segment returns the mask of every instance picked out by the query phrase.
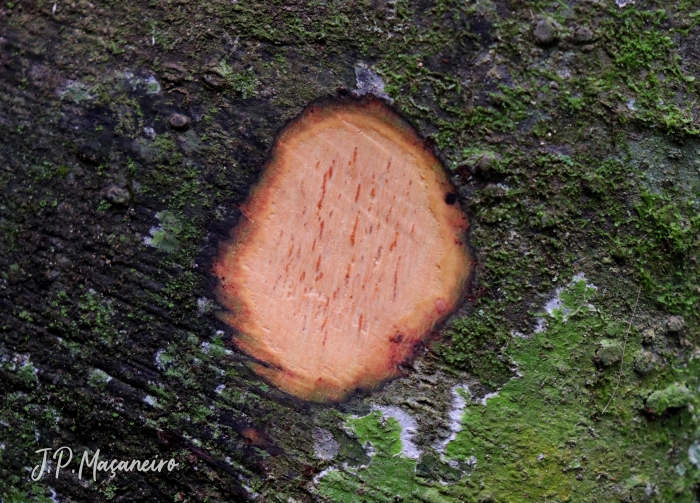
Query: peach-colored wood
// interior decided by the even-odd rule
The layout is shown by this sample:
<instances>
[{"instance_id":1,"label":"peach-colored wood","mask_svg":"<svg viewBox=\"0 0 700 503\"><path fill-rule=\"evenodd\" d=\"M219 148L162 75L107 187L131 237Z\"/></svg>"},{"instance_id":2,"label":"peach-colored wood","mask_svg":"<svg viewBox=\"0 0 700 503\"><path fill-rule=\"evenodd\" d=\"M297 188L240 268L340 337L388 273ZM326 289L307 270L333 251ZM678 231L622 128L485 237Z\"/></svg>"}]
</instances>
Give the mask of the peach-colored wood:
<instances>
[{"instance_id":1,"label":"peach-colored wood","mask_svg":"<svg viewBox=\"0 0 700 503\"><path fill-rule=\"evenodd\" d=\"M243 217L230 241L222 246L213 270L220 280L219 300L227 309L222 318L238 331L234 343L261 363L252 364L256 372L280 388L296 396L313 401L340 401L357 389L371 389L399 374L398 365L412 356L414 346L454 309L461 298L473 264L463 240L468 223L458 204L445 202L451 188L439 162L408 125L377 99L335 101L311 107L283 130L276 142L271 161L243 209Z\"/></svg>"}]
</instances>

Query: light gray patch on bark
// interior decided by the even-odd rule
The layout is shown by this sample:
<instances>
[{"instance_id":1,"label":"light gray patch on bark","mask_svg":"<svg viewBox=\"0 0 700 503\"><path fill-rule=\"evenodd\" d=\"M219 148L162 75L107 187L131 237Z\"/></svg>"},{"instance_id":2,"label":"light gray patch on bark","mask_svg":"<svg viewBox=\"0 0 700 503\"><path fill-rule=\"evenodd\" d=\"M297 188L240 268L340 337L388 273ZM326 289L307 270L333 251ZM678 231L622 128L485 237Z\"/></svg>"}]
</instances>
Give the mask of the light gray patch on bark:
<instances>
[{"instance_id":1,"label":"light gray patch on bark","mask_svg":"<svg viewBox=\"0 0 700 503\"><path fill-rule=\"evenodd\" d=\"M315 428L313 431L312 436L314 444L314 454L316 458L323 460L332 460L339 453L339 446L337 442L330 431L322 428Z\"/></svg>"},{"instance_id":2,"label":"light gray patch on bark","mask_svg":"<svg viewBox=\"0 0 700 503\"><path fill-rule=\"evenodd\" d=\"M385 85L383 79L369 67L360 61L355 67L356 83L357 90L355 92L356 95L361 96L366 94L370 94L383 99L390 103L394 102L393 98L384 92Z\"/></svg>"}]
</instances>

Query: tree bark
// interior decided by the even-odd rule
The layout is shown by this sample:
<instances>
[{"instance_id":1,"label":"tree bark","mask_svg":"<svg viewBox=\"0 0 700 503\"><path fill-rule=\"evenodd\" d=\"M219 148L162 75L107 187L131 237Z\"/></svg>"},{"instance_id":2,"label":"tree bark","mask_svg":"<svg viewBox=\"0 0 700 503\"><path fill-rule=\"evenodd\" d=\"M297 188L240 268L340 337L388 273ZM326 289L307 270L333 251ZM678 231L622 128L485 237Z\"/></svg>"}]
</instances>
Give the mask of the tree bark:
<instances>
[{"instance_id":1,"label":"tree bark","mask_svg":"<svg viewBox=\"0 0 700 503\"><path fill-rule=\"evenodd\" d=\"M552 4L496 1L265 2L153 0L149 2L20 0L0 6L0 496L3 501L692 501L698 497L700 442L697 438L700 253L696 17L688 5L591 1ZM250 370L254 360L234 344L232 328L220 320L212 267L268 157L277 133L315 99L370 92L392 106L424 136L458 189L452 201L470 215L469 247L478 265L462 307L399 367L401 377L374 391L358 391L341 403L315 404L282 392ZM84 451L92 458L99 448L99 460L175 460L177 468L142 471L78 471ZM72 448L73 461L59 472L52 454L63 445ZM49 447L49 469L36 481L31 473Z\"/></svg>"}]
</instances>

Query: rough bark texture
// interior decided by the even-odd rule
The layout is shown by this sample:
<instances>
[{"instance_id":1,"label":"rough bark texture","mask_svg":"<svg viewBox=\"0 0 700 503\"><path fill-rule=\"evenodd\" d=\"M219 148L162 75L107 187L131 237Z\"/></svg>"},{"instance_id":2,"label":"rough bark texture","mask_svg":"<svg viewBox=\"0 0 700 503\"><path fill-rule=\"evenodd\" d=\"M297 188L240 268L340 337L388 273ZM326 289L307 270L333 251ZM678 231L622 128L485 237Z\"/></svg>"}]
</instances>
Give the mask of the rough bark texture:
<instances>
[{"instance_id":1,"label":"rough bark texture","mask_svg":"<svg viewBox=\"0 0 700 503\"><path fill-rule=\"evenodd\" d=\"M700 151L698 109L698 6L692 2L568 0L557 2L460 1L290 2L152 0L148 2L19 0L0 5L0 496L3 501L476 501L695 501L700 479L698 425L698 306L700 299ZM400 379L336 406L307 403L270 386L249 370L250 359L233 345L231 328L219 321L212 266L268 156L275 135L312 100L341 92L372 93L391 102L431 142L458 190L457 201L470 216L470 241L479 263L468 299L440 332L433 334ZM28 477L42 447L100 450L102 459L176 458L181 466L173 472L98 474L96 481L81 481L68 469L33 483Z\"/></svg>"}]
</instances>

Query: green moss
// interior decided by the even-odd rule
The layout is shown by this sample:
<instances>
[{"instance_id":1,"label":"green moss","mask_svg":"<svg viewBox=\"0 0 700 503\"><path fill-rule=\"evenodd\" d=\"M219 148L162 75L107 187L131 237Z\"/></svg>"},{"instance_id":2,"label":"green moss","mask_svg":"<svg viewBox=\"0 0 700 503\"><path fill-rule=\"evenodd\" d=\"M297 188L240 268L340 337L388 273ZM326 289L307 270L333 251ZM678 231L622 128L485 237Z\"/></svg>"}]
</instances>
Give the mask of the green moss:
<instances>
[{"instance_id":1,"label":"green moss","mask_svg":"<svg viewBox=\"0 0 700 503\"><path fill-rule=\"evenodd\" d=\"M641 415L647 391L631 370L631 356L624 356L619 392L615 384L619 365L603 372L596 369L594 355L597 347L596 334L609 333L608 327L617 323L611 314L587 308L588 302L595 291L580 280L567 288L561 297L562 305L549 317L547 330L513 344L508 355L518 367L520 376L506 383L486 404L469 404L463 418L463 429L447 447L447 456L463 462L476 457L476 467L470 475L471 483L450 490L468 500L491 497L494 501L588 501L596 498L609 501L616 497L610 485L600 480L624 480L622 498L630 498L643 481L658 491L659 501L667 501L676 496L678 483L688 490L700 475L696 470L687 473L679 481L677 473L658 472L657 459L683 460L668 450L671 446L685 453L690 442L680 429L673 433L664 422L650 422ZM657 396L659 404L686 404L693 399L687 388L673 385ZM697 384L699 374L694 370L678 369L665 376L665 380L687 375ZM681 412L672 420L687 426L694 421L689 414ZM636 335L627 342L628 351L640 344ZM610 405L605 415L601 415L609 401Z\"/></svg>"},{"instance_id":2,"label":"green moss","mask_svg":"<svg viewBox=\"0 0 700 503\"><path fill-rule=\"evenodd\" d=\"M446 334L449 338L449 342L435 345L436 354L440 355L450 366L456 369L465 370L485 384L494 388L504 383L510 374L510 369L507 362L500 358L499 349L505 346L511 335L506 330L500 317L486 314L480 309L467 318L459 318L452 323Z\"/></svg>"},{"instance_id":3,"label":"green moss","mask_svg":"<svg viewBox=\"0 0 700 503\"><path fill-rule=\"evenodd\" d=\"M683 384L673 384L661 390L654 391L647 399L646 404L648 409L655 414L660 414L671 408L678 408L686 406L693 401L693 395L687 387Z\"/></svg>"},{"instance_id":4,"label":"green moss","mask_svg":"<svg viewBox=\"0 0 700 503\"><path fill-rule=\"evenodd\" d=\"M238 95L244 99L254 96L256 93L256 89L259 84L254 71L252 67L239 72L236 72L232 67L222 60L218 66L214 69L226 80L228 86Z\"/></svg>"},{"instance_id":5,"label":"green moss","mask_svg":"<svg viewBox=\"0 0 700 503\"><path fill-rule=\"evenodd\" d=\"M691 318L697 316L697 307L700 303L700 263L696 260L700 253L700 241L697 236L700 231L700 217L697 213L697 203L691 199L680 198L665 191L658 194L643 192L635 209L637 216L628 220L622 232L626 232L625 238L618 238L613 241L611 255L631 261L639 274L646 291L653 296L662 308L673 313L682 313Z\"/></svg>"},{"instance_id":6,"label":"green moss","mask_svg":"<svg viewBox=\"0 0 700 503\"><path fill-rule=\"evenodd\" d=\"M386 502L411 501L416 498L428 502L442 501L437 492L421 484L415 477L416 461L402 455L401 426L394 418L384 418L381 412L375 411L364 417L350 418L345 422L347 426L356 435L359 442L373 453L368 466L351 467L330 470L321 478L318 487L318 493L333 502L344 503L354 503L358 501Z\"/></svg>"},{"instance_id":7,"label":"green moss","mask_svg":"<svg viewBox=\"0 0 700 503\"><path fill-rule=\"evenodd\" d=\"M1 493L4 503L52 503L52 500L49 496L49 490L36 483L31 485L29 489L25 490L21 490L15 487L9 487Z\"/></svg>"},{"instance_id":8,"label":"green moss","mask_svg":"<svg viewBox=\"0 0 700 503\"><path fill-rule=\"evenodd\" d=\"M20 381L26 385L24 386L33 387L38 385L38 379L36 374L36 370L32 363L28 359L18 370L16 374Z\"/></svg>"},{"instance_id":9,"label":"green moss","mask_svg":"<svg viewBox=\"0 0 700 503\"><path fill-rule=\"evenodd\" d=\"M164 210L156 214L156 218L161 222L159 227L151 229L151 236L145 239L146 244L154 247L161 251L168 253L173 253L179 244L179 235L182 230L182 226L179 219L170 211Z\"/></svg>"},{"instance_id":10,"label":"green moss","mask_svg":"<svg viewBox=\"0 0 700 503\"><path fill-rule=\"evenodd\" d=\"M209 206L209 196L204 189L205 188L199 179L200 173L198 169L193 165L189 165L180 171L179 176L179 183L174 189L172 193L169 205L172 210L180 210L187 206L200 208ZM190 131L186 137L186 141L192 141L195 137L194 133Z\"/></svg>"},{"instance_id":11,"label":"green moss","mask_svg":"<svg viewBox=\"0 0 700 503\"><path fill-rule=\"evenodd\" d=\"M78 110L76 117L114 117L113 122L88 123L82 131L105 139L117 137L98 168L85 170L86 183L98 188L126 173L133 203L166 208L175 221L156 230L156 244L164 246L157 273L127 272L126 283L159 285L129 299L129 307L112 310L109 296L62 285L69 294L49 296L49 309L17 306L21 323L41 323L44 316L89 383L99 388L105 380L79 364L99 350L101 357L120 357L109 341L119 341L122 320L125 333L145 333L168 351L159 355L163 383L147 385L164 410L141 409L149 428L174 427L201 438L208 452L235 456L239 446L224 449L211 407L236 408L255 418L296 417L273 401L246 390L277 391L258 384L215 340L205 352L200 343L212 329L204 318L195 319L196 300L209 285L199 254L212 220L222 221L242 197L278 127L314 98L354 84L353 67L360 58L384 77L387 92L424 135L435 142L471 212L471 238L480 264L469 302L470 314L447 327L446 338L421 362L502 390L485 405L469 403L463 431L447 450L461 466L455 469L428 448L417 462L395 451L399 425L374 415L347 425L378 451L365 469L355 461L320 480L329 500L377 500L455 500L659 500L682 499L699 476L685 454L697 426L690 407L667 409L650 423L642 413L652 396L681 381L695 396L697 368L687 358L698 340L697 204L672 189L647 197L634 176L637 159L627 153L627 123L685 136L695 134L695 87L679 47L699 18L688 0L659 11L656 3L571 5L540 0L500 5L488 0L378 3L318 2L303 5L221 0L194 6L151 1L147 14L137 2L94 6L103 16L120 16L104 43L79 29L62 31L66 44L53 48L70 76L74 61L87 61L84 82L61 87L63 114ZM10 200L26 172L25 185L0 216L4 248L14 252L32 232L32 214L48 214L58 198L46 187L76 169L28 156L19 177L0 174ZM300 447L306 430L286 423L271 435L287 452L282 456L265 458L264 473L245 482L265 499L303 500L305 480L295 475L309 460ZM641 307L645 320L682 312L688 321L681 333L643 346L634 326L623 356L626 322L639 278L645 281ZM158 73L164 61L179 61L187 68L182 81L162 93L141 81L136 92L105 70L128 60L132 68L148 66ZM566 310L555 310L546 331L531 336L540 296L560 286L575 270L589 273L601 287L599 298L579 283L560 294ZM192 111L208 111L187 133L165 133L152 140L143 138L143 126L158 125L173 108L191 100ZM12 395L1 414L14 443L29 453L36 433L8 412L33 405ZM532 19L539 14L562 24L560 45L541 50L532 41ZM201 87L202 54L225 75L228 88L220 94ZM6 128L15 145L35 147L39 128L27 123ZM577 24L593 27L596 41L581 48L565 39ZM35 273L22 259L1 276L11 285ZM17 10L8 21L24 34L36 31ZM35 68L19 47L12 53L22 69ZM116 214L90 212L103 229ZM168 309L174 324L150 312L153 306ZM127 160L124 145L132 145L140 164ZM89 11L59 10L69 20ZM175 328L184 320L198 336ZM31 91L32 79L22 76L20 87ZM461 472L476 457L476 471ZM328 425L339 429L347 416ZM601 312L587 310L593 299ZM69 151L63 162L77 162ZM156 438L151 429L139 438ZM240 109L240 100L256 97ZM224 389L213 400L211 389Z\"/></svg>"},{"instance_id":12,"label":"green moss","mask_svg":"<svg viewBox=\"0 0 700 503\"><path fill-rule=\"evenodd\" d=\"M605 87L618 92L620 83L634 93L634 103L632 117L645 123L662 125L669 132L697 135L700 131L694 123L691 107L680 105L674 98L676 85L690 90L694 89L694 77L683 72L680 67L680 59L675 50L675 45L668 29L669 19L667 11L662 9L652 10L639 10L633 7L618 12L612 11L613 16L606 21L603 29L607 36L607 40L614 49L610 53L616 68L605 73Z\"/></svg>"},{"instance_id":13,"label":"green moss","mask_svg":"<svg viewBox=\"0 0 700 503\"><path fill-rule=\"evenodd\" d=\"M65 292L61 291L56 293L45 313L50 318L49 327L58 333L74 340L82 340L86 330L89 334L91 339L98 341L102 345L110 347L119 342L120 336L113 322L114 311L111 299L107 298L91 289L81 294L77 301L71 301ZM74 351L78 348L74 341L67 340L62 343Z\"/></svg>"},{"instance_id":14,"label":"green moss","mask_svg":"<svg viewBox=\"0 0 700 503\"><path fill-rule=\"evenodd\" d=\"M157 136L152 142L153 147L157 150L158 156L155 160L159 160L177 164L182 157L176 158L177 152L177 148L173 139L167 134L162 134Z\"/></svg>"},{"instance_id":15,"label":"green moss","mask_svg":"<svg viewBox=\"0 0 700 503\"><path fill-rule=\"evenodd\" d=\"M93 386L97 387L103 390L105 386L112 378L107 373L99 369L93 369L90 374L88 378L88 383Z\"/></svg>"},{"instance_id":16,"label":"green moss","mask_svg":"<svg viewBox=\"0 0 700 503\"><path fill-rule=\"evenodd\" d=\"M622 341L615 341L607 339L601 339L599 347L596 352L596 357L599 363L604 367L608 367L611 365L620 361L622 357L623 347Z\"/></svg>"},{"instance_id":17,"label":"green moss","mask_svg":"<svg viewBox=\"0 0 700 503\"><path fill-rule=\"evenodd\" d=\"M106 211L110 209L111 208L111 204L104 200L101 200L97 208L97 211L100 212Z\"/></svg>"},{"instance_id":18,"label":"green moss","mask_svg":"<svg viewBox=\"0 0 700 503\"><path fill-rule=\"evenodd\" d=\"M66 176L63 170L67 170L65 166L56 166L50 161L47 160L36 164L28 168L30 177L36 182L48 181L58 176Z\"/></svg>"},{"instance_id":19,"label":"green moss","mask_svg":"<svg viewBox=\"0 0 700 503\"><path fill-rule=\"evenodd\" d=\"M65 86L59 89L58 93L62 100L71 101L77 104L94 99L94 95L91 92L90 87L78 81L68 81Z\"/></svg>"}]
</instances>

